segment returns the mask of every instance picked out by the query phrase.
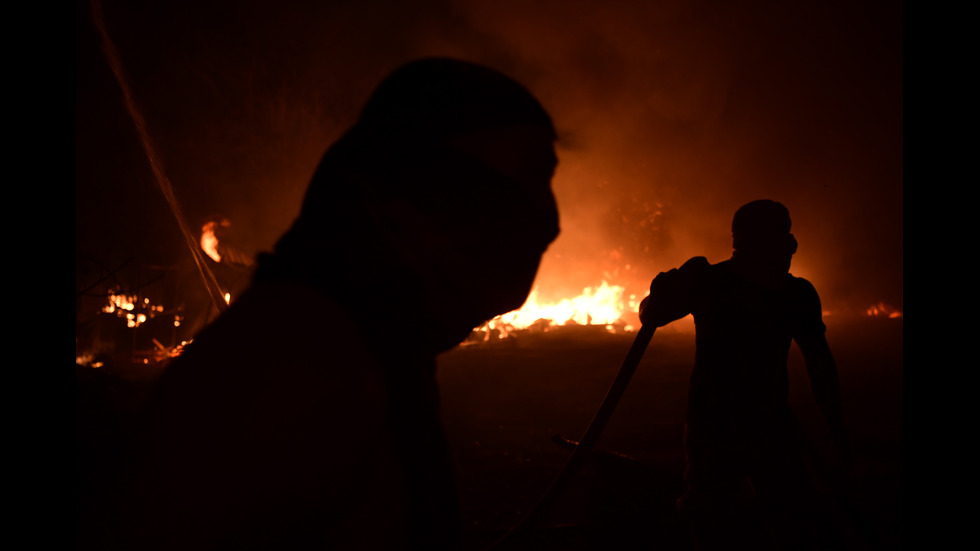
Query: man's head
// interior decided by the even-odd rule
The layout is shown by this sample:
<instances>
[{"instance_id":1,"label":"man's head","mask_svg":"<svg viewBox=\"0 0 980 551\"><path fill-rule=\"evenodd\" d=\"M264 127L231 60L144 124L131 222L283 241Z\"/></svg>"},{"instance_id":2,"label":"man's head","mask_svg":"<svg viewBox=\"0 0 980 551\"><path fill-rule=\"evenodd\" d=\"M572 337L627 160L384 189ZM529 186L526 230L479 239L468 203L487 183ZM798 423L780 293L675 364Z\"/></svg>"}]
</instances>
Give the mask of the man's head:
<instances>
[{"instance_id":1,"label":"man's head","mask_svg":"<svg viewBox=\"0 0 980 551\"><path fill-rule=\"evenodd\" d=\"M388 76L371 95L356 124L326 153L309 187L299 219L290 233L327 237L329 249L346 248L348 254L384 256L383 266L411 278L404 292L418 293L434 316L461 340L471 328L496 315L521 306L529 291L543 253L559 232L557 208L549 185L557 162L553 144L556 135L548 114L529 92L513 80L484 66L448 59L426 59L407 64ZM340 243L330 236L344 231L352 241Z\"/></svg>"},{"instance_id":2,"label":"man's head","mask_svg":"<svg viewBox=\"0 0 980 551\"><path fill-rule=\"evenodd\" d=\"M797 242L791 231L791 221L788 210L783 204L770 200L757 200L746 204L739 208L735 214L732 223L733 248L735 257L754 263L775 266L788 271L791 257L797 251Z\"/></svg>"}]
</instances>

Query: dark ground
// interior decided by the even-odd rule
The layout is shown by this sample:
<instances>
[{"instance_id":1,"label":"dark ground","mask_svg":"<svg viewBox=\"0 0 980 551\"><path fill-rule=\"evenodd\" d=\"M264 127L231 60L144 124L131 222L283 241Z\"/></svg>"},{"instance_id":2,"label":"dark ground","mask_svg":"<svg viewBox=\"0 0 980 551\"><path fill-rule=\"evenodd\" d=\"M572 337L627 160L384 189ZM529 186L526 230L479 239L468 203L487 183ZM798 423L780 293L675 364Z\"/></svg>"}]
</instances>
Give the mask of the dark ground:
<instances>
[{"instance_id":1,"label":"dark ground","mask_svg":"<svg viewBox=\"0 0 980 551\"><path fill-rule=\"evenodd\" d=\"M568 327L548 334L527 336L513 341L452 350L439 359L446 429L456 454L468 549L476 551L493 542L537 501L571 452L552 441L555 434L574 440L580 438L620 367L633 338L597 332L588 327ZM682 489L683 458L682 441L687 385L694 352L693 334L667 330L656 334L623 399L597 445L593 456L543 521L517 547L523 549L690 549L690 545L673 507ZM828 336L839 367L846 414L853 437L854 464L847 490L860 516L880 541L879 549L902 548L902 434L903 332L901 320L866 319L828 320ZM833 455L808 388L801 357L794 346L790 356L791 400L799 419L825 458ZM842 530L851 535L857 549L868 548L847 515L841 514Z\"/></svg>"},{"instance_id":2,"label":"dark ground","mask_svg":"<svg viewBox=\"0 0 980 551\"><path fill-rule=\"evenodd\" d=\"M439 372L445 427L456 458L467 551L480 551L495 541L533 506L572 452L554 441L555 434L578 441L612 382L633 340L633 335L611 335L595 327L564 327L546 334L523 335L512 340L458 348L439 357ZM510 548L544 550L643 549L690 550L689 540L675 513L674 502L682 490L683 455L682 440L687 384L694 353L693 334L664 328L657 333L593 455L545 517ZM859 513L880 540L879 549L902 549L903 323L901 319L828 319L828 337L840 370L845 410L853 437L854 464L848 490ZM118 435L125 434L156 371L138 365L141 378L121 378L106 371L76 366L77 398L77 461L81 496L102 477L123 444ZM798 350L792 349L790 359L791 403L817 448L829 456L828 441L809 393ZM862 541L845 514L841 524L857 543ZM854 549L875 548L862 544Z\"/></svg>"}]
</instances>

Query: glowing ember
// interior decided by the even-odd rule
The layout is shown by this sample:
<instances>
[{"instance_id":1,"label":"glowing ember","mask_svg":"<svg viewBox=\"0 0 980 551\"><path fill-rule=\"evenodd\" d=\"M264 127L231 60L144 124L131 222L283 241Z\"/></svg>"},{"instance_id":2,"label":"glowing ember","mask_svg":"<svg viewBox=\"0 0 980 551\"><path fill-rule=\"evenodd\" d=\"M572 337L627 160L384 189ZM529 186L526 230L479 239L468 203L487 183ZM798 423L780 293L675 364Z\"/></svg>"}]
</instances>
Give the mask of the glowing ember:
<instances>
[{"instance_id":1,"label":"glowing ember","mask_svg":"<svg viewBox=\"0 0 980 551\"><path fill-rule=\"evenodd\" d=\"M132 311L135 307L135 296L118 295L110 291L108 298L109 304L103 307L103 312L108 313L114 313L119 310Z\"/></svg>"},{"instance_id":2,"label":"glowing ember","mask_svg":"<svg viewBox=\"0 0 980 551\"><path fill-rule=\"evenodd\" d=\"M76 364L93 368L97 369L98 368L103 367L104 363L102 361L98 361L93 354L89 353L85 353L80 355L76 355Z\"/></svg>"},{"instance_id":3,"label":"glowing ember","mask_svg":"<svg viewBox=\"0 0 980 551\"><path fill-rule=\"evenodd\" d=\"M523 306L519 309L496 317L474 330L485 335L485 340L492 338L502 339L515 331L523 330L534 327L545 331L552 326L575 325L592 325L605 326L608 331L632 331L633 327L622 322L625 313L637 311L639 300L633 295L623 299L624 287L609 284L605 280L598 288L586 287L578 297L564 299L555 303L544 303L539 300L538 290L534 289Z\"/></svg>"}]
</instances>

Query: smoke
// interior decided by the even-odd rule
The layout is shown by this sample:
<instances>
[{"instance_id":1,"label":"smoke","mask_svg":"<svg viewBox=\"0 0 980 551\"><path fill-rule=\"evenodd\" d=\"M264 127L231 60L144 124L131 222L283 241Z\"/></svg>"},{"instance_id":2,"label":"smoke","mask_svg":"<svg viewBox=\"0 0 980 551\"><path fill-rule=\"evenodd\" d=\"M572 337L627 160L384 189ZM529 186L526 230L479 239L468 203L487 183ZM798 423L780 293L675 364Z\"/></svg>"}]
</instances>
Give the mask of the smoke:
<instances>
[{"instance_id":1,"label":"smoke","mask_svg":"<svg viewBox=\"0 0 980 551\"><path fill-rule=\"evenodd\" d=\"M560 167L554 184L562 215L563 232L541 269L542 295L576 292L605 278L639 294L657 271L670 268L695 254L711 254L683 226L716 226L714 217L688 204L689 189L704 188L704 170L697 157L713 140L726 106L727 91L735 64L724 11L708 11L698 15L698 6L678 2L599 4L587 2L543 2L519 11L519 3L467 2L461 11L479 33L495 37L505 51L521 53L515 72L528 83L552 112L561 133ZM549 279L558 283L549 289L543 286Z\"/></svg>"},{"instance_id":2,"label":"smoke","mask_svg":"<svg viewBox=\"0 0 980 551\"><path fill-rule=\"evenodd\" d=\"M460 0L445 2L342 1L311 3L290 0L201 3L104 1L104 11L179 197L191 217L220 212L231 220L246 252L268 249L296 215L307 182L323 150L350 125L373 86L394 67L417 56L450 55L490 65L524 82L550 111L560 131L559 168L554 182L563 232L546 255L538 281L542 299L560 298L606 280L641 295L652 276L698 254L719 262L730 254L730 218L739 205L758 198L778 199L789 207L800 246L793 271L814 281L828 308L861 308L880 300L902 307L902 63L901 6L841 2L573 1ZM106 239L82 206L124 188L129 202L140 188L143 202L158 200L129 144L132 134L115 114L118 92L106 83L80 7L79 33L77 208L78 241ZM146 241L162 232L148 229L132 231Z\"/></svg>"}]
</instances>

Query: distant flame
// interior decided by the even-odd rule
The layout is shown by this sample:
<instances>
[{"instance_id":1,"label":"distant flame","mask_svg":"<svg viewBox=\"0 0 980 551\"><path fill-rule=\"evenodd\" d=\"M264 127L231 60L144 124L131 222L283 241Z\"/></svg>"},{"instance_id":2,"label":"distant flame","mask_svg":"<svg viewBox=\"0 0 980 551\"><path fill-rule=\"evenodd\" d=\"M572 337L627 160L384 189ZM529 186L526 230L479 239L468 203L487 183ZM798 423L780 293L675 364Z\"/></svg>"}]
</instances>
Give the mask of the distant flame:
<instances>
[{"instance_id":1,"label":"distant flame","mask_svg":"<svg viewBox=\"0 0 980 551\"><path fill-rule=\"evenodd\" d=\"M200 241L200 245L203 251L216 262L221 262L221 256L218 250L218 244L219 242L215 232L219 226L219 223L215 221L208 221L202 228L202 232Z\"/></svg>"},{"instance_id":2,"label":"distant flame","mask_svg":"<svg viewBox=\"0 0 980 551\"><path fill-rule=\"evenodd\" d=\"M879 302L865 310L867 316L877 317L898 318L903 316L902 312L883 302Z\"/></svg>"}]
</instances>

